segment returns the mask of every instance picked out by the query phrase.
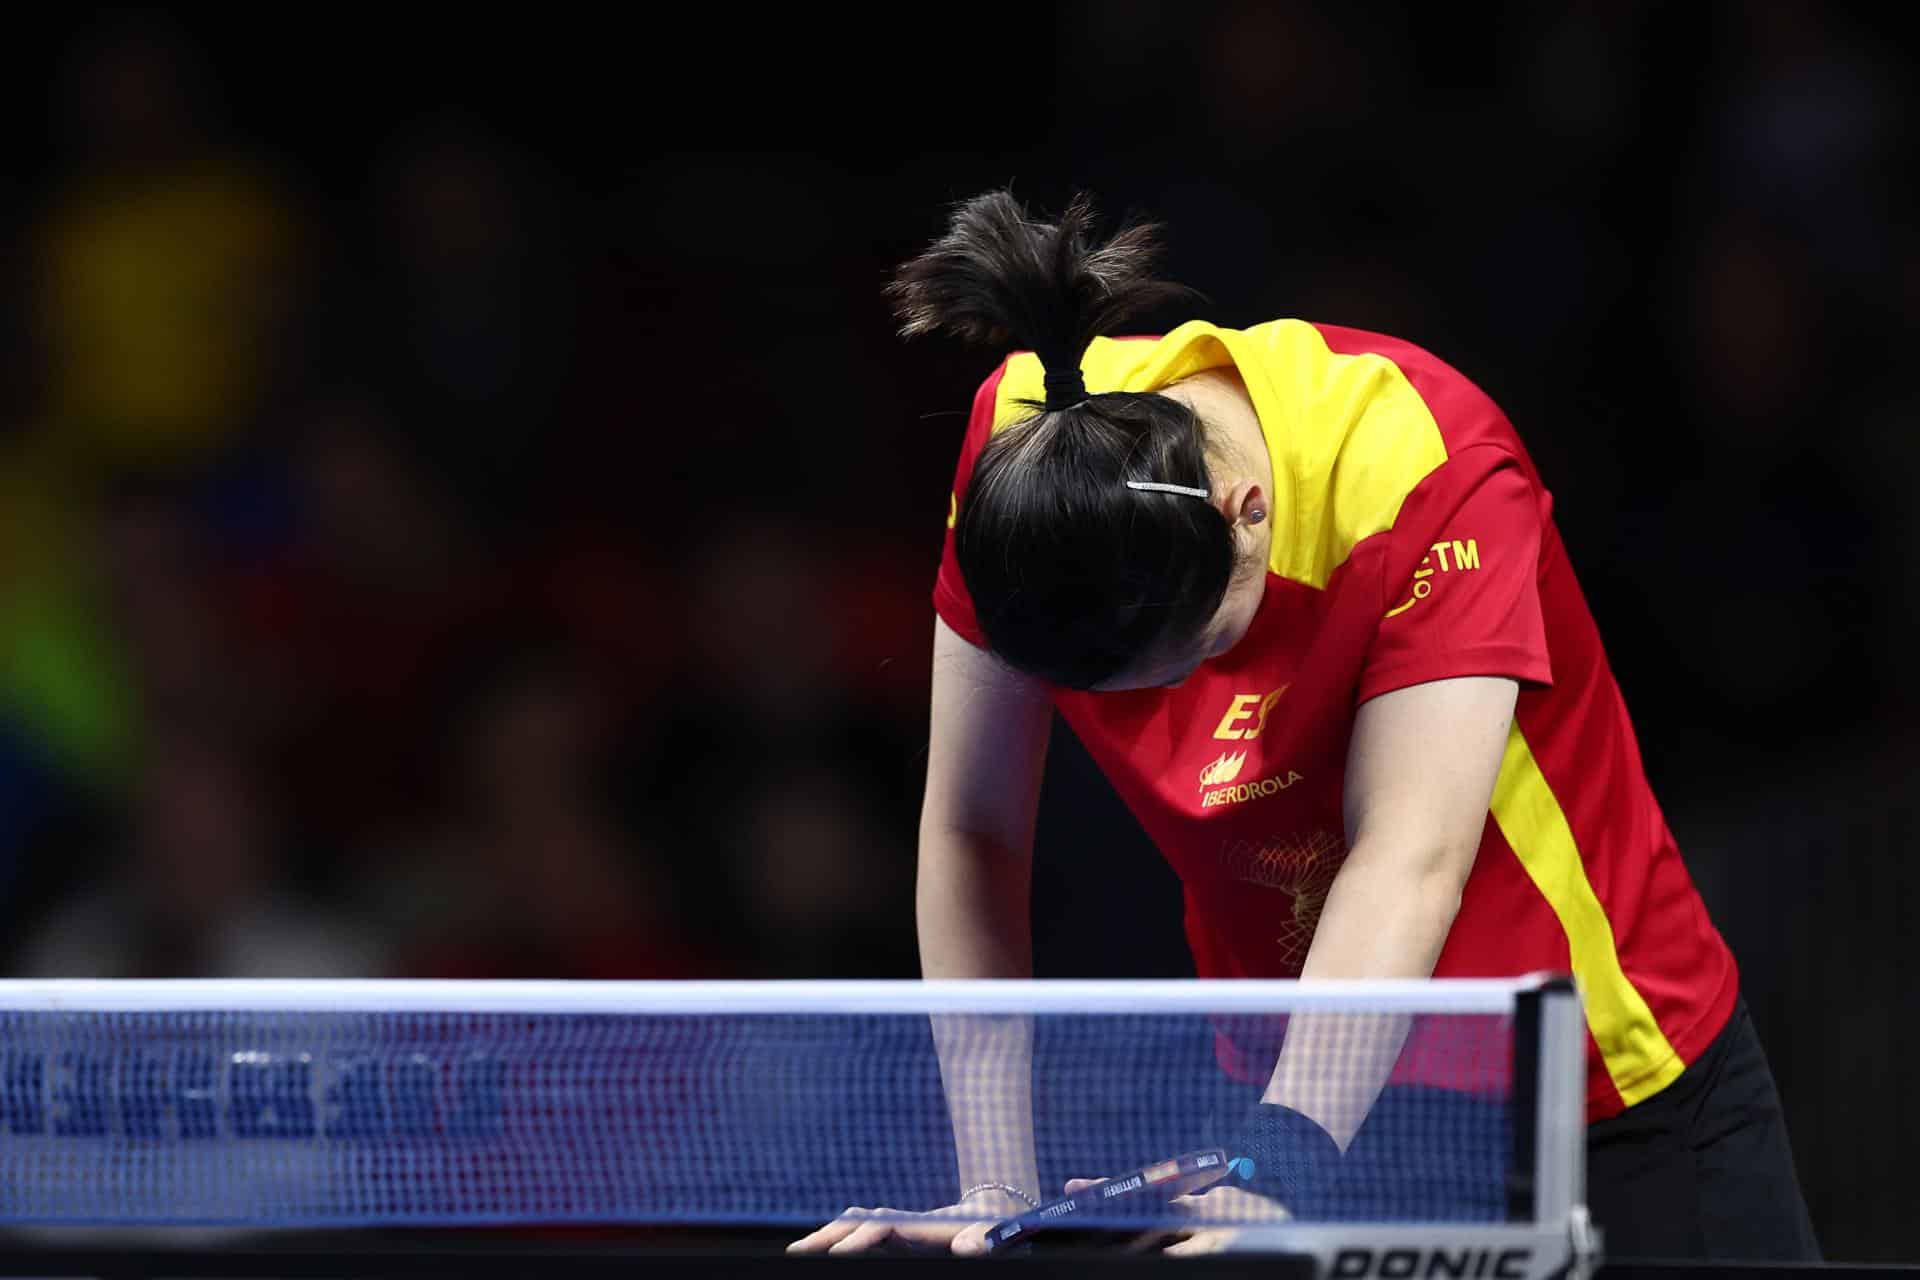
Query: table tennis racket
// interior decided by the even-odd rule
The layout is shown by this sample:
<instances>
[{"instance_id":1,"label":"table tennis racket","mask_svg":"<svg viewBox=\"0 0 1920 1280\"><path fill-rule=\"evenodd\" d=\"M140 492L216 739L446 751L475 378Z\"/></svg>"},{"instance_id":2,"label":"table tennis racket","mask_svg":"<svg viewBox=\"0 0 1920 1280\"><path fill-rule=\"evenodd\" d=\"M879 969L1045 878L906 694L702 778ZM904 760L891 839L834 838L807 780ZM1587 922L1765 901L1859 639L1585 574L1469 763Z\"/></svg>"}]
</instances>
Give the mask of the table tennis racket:
<instances>
[{"instance_id":1,"label":"table tennis racket","mask_svg":"<svg viewBox=\"0 0 1920 1280\"><path fill-rule=\"evenodd\" d=\"M1251 1162L1244 1159L1229 1160L1224 1151L1215 1149L1184 1154L1093 1185L1041 1204L1036 1208L997 1223L986 1235L986 1252L993 1252L1046 1230L1095 1225L1101 1217L1139 1213L1144 1202L1161 1203L1210 1186L1231 1174L1244 1178L1252 1176Z\"/></svg>"}]
</instances>

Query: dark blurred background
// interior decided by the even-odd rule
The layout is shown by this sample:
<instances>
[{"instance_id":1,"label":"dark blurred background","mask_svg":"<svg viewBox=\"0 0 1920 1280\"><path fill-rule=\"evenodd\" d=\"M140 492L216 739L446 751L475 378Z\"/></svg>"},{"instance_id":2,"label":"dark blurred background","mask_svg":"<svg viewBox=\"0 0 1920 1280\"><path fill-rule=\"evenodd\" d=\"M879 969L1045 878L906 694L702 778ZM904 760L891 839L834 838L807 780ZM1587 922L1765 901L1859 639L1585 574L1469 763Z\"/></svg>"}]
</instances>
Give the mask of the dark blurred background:
<instances>
[{"instance_id":1,"label":"dark blurred background","mask_svg":"<svg viewBox=\"0 0 1920 1280\"><path fill-rule=\"evenodd\" d=\"M656 8L630 26L370 12L173 19L133 12L12 30L0 83L11 140L0 215L0 855L7 971L15 975L908 976L916 971L911 899L935 569L964 408L998 355L895 340L880 291L889 269L940 231L946 204L1003 182L1047 209L1078 188L1170 224L1169 273L1211 296L1207 318L1235 326L1292 315L1396 333L1450 360L1504 404L1537 458L1637 723L1657 792L1739 961L1788 1106L1804 1182L1830 1256L1906 1258L1920 1112L1904 1070L1920 1051L1906 929L1920 898L1913 802L1920 393L1908 362L1920 283L1914 200L1915 50L1893 16L1804 2L1419 6L1109 2L698 19ZM1046 788L1035 909L1042 974L1187 974L1172 879L1064 734Z\"/></svg>"}]
</instances>

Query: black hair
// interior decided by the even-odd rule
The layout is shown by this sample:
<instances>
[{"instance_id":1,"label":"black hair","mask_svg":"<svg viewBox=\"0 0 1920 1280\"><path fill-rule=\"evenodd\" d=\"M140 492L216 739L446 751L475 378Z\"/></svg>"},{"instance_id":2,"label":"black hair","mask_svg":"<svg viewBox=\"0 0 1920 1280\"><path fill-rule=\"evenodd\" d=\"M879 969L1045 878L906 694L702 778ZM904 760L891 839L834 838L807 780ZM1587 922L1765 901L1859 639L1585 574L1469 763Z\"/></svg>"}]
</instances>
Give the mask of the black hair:
<instances>
[{"instance_id":1,"label":"black hair","mask_svg":"<svg viewBox=\"0 0 1920 1280\"><path fill-rule=\"evenodd\" d=\"M1161 394L1108 392L1051 410L1041 401L1021 401L1036 414L996 433L982 448L954 523L958 564L990 648L1007 664L1057 685L1086 690L1200 634L1221 604L1234 571L1234 547L1229 525L1211 503L1191 496L1129 489L1129 479L1210 488L1206 429L1186 405ZM1089 342L1149 307L1198 295L1152 277L1159 228L1131 221L1101 244L1092 236L1093 206L1083 194L1053 223L1033 219L1008 190L978 195L955 208L947 234L899 269L888 291L906 337L942 330L975 342L1032 349L1057 384L1076 375Z\"/></svg>"}]
</instances>

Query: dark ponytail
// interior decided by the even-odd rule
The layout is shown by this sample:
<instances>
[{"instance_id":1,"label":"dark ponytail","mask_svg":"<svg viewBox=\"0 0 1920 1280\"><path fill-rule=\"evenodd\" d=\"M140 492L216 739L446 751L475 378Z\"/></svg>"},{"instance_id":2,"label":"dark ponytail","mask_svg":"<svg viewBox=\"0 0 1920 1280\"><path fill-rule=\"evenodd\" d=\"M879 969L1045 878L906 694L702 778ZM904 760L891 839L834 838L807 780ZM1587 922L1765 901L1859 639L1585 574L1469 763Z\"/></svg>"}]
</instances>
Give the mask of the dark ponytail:
<instances>
[{"instance_id":1,"label":"dark ponytail","mask_svg":"<svg viewBox=\"0 0 1920 1280\"><path fill-rule=\"evenodd\" d=\"M1210 504L1190 496L1132 490L1127 480L1211 487L1203 426L1181 402L1153 393L1062 394L1078 386L1080 361L1089 343L1149 307L1197 296L1150 275L1158 249L1157 227L1132 222L1101 244L1092 237L1093 209L1086 197L1076 198L1055 224L1034 220L1009 192L996 190L959 205L946 235L900 269L888 290L905 337L941 331L978 343L1031 349L1047 370L1048 401L1024 401L1037 414L997 433L982 449L955 524L956 554L982 629L994 651L1010 665L1061 686L1085 689L1120 676L1200 635L1219 607L1233 572L1233 543L1227 522Z\"/></svg>"}]
</instances>

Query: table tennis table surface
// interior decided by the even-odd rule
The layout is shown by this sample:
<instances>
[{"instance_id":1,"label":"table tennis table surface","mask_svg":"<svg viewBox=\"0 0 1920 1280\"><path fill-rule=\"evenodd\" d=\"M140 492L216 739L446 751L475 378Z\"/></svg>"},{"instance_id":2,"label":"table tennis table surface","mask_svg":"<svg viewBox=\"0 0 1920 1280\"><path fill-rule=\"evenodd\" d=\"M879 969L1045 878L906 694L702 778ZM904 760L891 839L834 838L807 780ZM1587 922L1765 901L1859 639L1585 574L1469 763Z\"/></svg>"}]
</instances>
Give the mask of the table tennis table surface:
<instances>
[{"instance_id":1,"label":"table tennis table surface","mask_svg":"<svg viewBox=\"0 0 1920 1280\"><path fill-rule=\"evenodd\" d=\"M0 1233L0 1277L357 1277L626 1277L630 1280L795 1280L832 1275L859 1280L911 1280L980 1274L981 1266L1027 1280L1107 1277L1315 1280L1316 1262L1307 1254L1243 1253L1177 1259L1097 1232L1063 1235L1015 1254L986 1260L957 1258L923 1250L884 1251L852 1257L788 1255L784 1247L796 1234L791 1228L718 1230L460 1231L288 1231L219 1235L177 1233L163 1237L120 1232ZM1869 1270L1885 1275L1889 1268L1646 1261L1605 1261L1596 1274L1602 1280L1708 1280L1712 1277L1773 1280L1791 1272ZM1430 1280L1383 1271L1378 1280ZM1918 1276L1920 1268L1892 1268ZM1358 1276L1328 1280L1375 1280Z\"/></svg>"}]
</instances>

